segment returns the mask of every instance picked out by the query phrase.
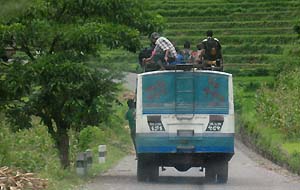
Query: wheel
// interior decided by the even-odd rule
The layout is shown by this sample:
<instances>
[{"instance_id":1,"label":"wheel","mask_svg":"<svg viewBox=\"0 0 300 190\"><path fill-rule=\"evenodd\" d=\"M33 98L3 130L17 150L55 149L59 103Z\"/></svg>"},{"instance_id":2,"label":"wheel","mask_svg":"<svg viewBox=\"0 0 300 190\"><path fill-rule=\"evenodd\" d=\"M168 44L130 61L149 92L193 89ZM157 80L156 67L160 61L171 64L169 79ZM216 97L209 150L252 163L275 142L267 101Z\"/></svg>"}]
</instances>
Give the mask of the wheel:
<instances>
[{"instance_id":1,"label":"wheel","mask_svg":"<svg viewBox=\"0 0 300 190\"><path fill-rule=\"evenodd\" d=\"M140 155L139 157L138 155L137 172L137 180L142 182L147 181L156 181L158 180L159 172L159 168L157 162L157 161L154 156Z\"/></svg>"},{"instance_id":2,"label":"wheel","mask_svg":"<svg viewBox=\"0 0 300 190\"><path fill-rule=\"evenodd\" d=\"M220 161L218 164L217 180L218 183L227 183L228 179L228 162L226 161Z\"/></svg>"},{"instance_id":3,"label":"wheel","mask_svg":"<svg viewBox=\"0 0 300 190\"><path fill-rule=\"evenodd\" d=\"M147 177L147 172L146 167L143 160L142 159L138 159L137 164L137 180L143 182L141 181L146 181Z\"/></svg>"},{"instance_id":4,"label":"wheel","mask_svg":"<svg viewBox=\"0 0 300 190\"><path fill-rule=\"evenodd\" d=\"M208 163L206 167L205 168L205 181L209 183L214 183L216 180L216 174L215 167L213 163Z\"/></svg>"},{"instance_id":5,"label":"wheel","mask_svg":"<svg viewBox=\"0 0 300 190\"><path fill-rule=\"evenodd\" d=\"M149 181L150 181L154 182L158 180L159 174L159 168L157 164L153 164L151 167L150 166L148 171L149 173L148 178L149 176Z\"/></svg>"}]
</instances>

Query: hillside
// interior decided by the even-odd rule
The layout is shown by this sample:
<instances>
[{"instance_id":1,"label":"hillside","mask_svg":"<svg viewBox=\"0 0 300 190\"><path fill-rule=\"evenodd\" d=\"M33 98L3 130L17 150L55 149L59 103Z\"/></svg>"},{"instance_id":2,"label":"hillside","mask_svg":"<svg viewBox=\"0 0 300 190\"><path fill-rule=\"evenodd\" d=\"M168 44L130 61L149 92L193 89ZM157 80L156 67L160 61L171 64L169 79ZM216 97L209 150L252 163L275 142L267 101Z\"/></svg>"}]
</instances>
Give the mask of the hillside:
<instances>
[{"instance_id":1,"label":"hillside","mask_svg":"<svg viewBox=\"0 0 300 190\"><path fill-rule=\"evenodd\" d=\"M271 65L282 62L286 60L284 53L285 49L290 47L297 37L293 30L295 23L300 17L300 1L288 0L273 1L273 0L262 1L254 0L198 0L186 1L182 0L172 1L168 1L154 0L152 4L151 9L156 11L167 18L167 26L164 32L164 35L175 41L178 47L183 47L184 41L189 40L193 45L193 49L205 36L205 31L211 28L214 32L214 36L218 38L222 43L225 66L225 70L234 72L231 68L247 70L260 69L262 74L268 74L268 70L272 69Z\"/></svg>"},{"instance_id":2,"label":"hillside","mask_svg":"<svg viewBox=\"0 0 300 190\"><path fill-rule=\"evenodd\" d=\"M209 29L214 30L214 36L218 38L222 43L225 66L225 70L234 74L244 75L248 75L253 72L259 75L271 74L269 73L274 70L274 65L289 61L300 61L295 59L291 60L285 55L286 51L293 48L293 43L297 38L297 34L293 31L293 27L300 18L300 1L294 0L279 0L275 1L271 0L262 1L254 0L152 0L148 11L157 12L166 18L166 26L163 35L169 38L176 43L177 47L181 48L186 40L190 41L194 50L197 44L205 37L205 32ZM102 60L107 63L116 63L125 69L135 70L137 66L137 54L126 52L122 50L106 50L101 52ZM5 3L5 7L1 12L0 17L11 16L11 10L21 10L28 5L30 1L16 0L9 3ZM148 46L149 42L146 38L143 41L144 46ZM130 62L130 67L127 66Z\"/></svg>"}]
</instances>

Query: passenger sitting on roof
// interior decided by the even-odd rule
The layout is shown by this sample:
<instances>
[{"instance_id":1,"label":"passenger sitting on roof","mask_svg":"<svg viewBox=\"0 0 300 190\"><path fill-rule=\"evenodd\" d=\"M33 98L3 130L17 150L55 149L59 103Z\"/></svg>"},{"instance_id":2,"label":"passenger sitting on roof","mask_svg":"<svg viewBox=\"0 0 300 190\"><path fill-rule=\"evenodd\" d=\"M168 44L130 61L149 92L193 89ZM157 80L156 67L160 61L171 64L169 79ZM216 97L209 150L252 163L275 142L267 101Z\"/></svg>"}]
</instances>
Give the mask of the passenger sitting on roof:
<instances>
[{"instance_id":1,"label":"passenger sitting on roof","mask_svg":"<svg viewBox=\"0 0 300 190\"><path fill-rule=\"evenodd\" d=\"M192 50L190 48L190 43L191 42L187 41L184 43L184 48L181 52L181 53L183 56L183 62L187 63L191 63L192 61Z\"/></svg>"},{"instance_id":2,"label":"passenger sitting on roof","mask_svg":"<svg viewBox=\"0 0 300 190\"><path fill-rule=\"evenodd\" d=\"M201 64L202 62L202 57L200 57L201 53L201 51L199 50L195 50L197 51L192 51L191 54L191 63L195 64L198 65L196 64Z\"/></svg>"},{"instance_id":3,"label":"passenger sitting on roof","mask_svg":"<svg viewBox=\"0 0 300 190\"><path fill-rule=\"evenodd\" d=\"M142 49L141 50L139 53L138 57L140 66L145 69L143 70L146 72L151 71L155 71L160 69L161 67L157 64L152 61L153 62L150 62L146 65L145 66L144 59L149 57L151 56L153 51L155 47L155 44L150 44L150 46Z\"/></svg>"},{"instance_id":4,"label":"passenger sitting on roof","mask_svg":"<svg viewBox=\"0 0 300 190\"><path fill-rule=\"evenodd\" d=\"M143 59L146 58L150 57L155 47L155 44L151 43L149 46L149 47L142 48L139 53L138 57L139 63L142 67L143 65Z\"/></svg>"},{"instance_id":5,"label":"passenger sitting on roof","mask_svg":"<svg viewBox=\"0 0 300 190\"><path fill-rule=\"evenodd\" d=\"M168 39L164 37L160 37L160 36L157 32L153 32L150 37L151 41L156 45L151 56L148 58L144 59L143 63L147 63L153 60L162 67L160 68L163 69L164 69L164 65L168 65L170 62L174 62L176 59L177 53L174 46Z\"/></svg>"},{"instance_id":6,"label":"passenger sitting on roof","mask_svg":"<svg viewBox=\"0 0 300 190\"><path fill-rule=\"evenodd\" d=\"M170 65L184 64L185 63L183 59L183 55L179 52L176 57L176 60L172 62L169 62L169 66Z\"/></svg>"},{"instance_id":7,"label":"passenger sitting on roof","mask_svg":"<svg viewBox=\"0 0 300 190\"><path fill-rule=\"evenodd\" d=\"M218 39L217 38L213 38L213 31L209 30L207 32L207 38L203 40L200 44L197 45L197 49L200 50L200 54L199 56L202 63L205 68L219 67L221 71L222 69L223 71L223 60L221 50L221 45Z\"/></svg>"}]
</instances>

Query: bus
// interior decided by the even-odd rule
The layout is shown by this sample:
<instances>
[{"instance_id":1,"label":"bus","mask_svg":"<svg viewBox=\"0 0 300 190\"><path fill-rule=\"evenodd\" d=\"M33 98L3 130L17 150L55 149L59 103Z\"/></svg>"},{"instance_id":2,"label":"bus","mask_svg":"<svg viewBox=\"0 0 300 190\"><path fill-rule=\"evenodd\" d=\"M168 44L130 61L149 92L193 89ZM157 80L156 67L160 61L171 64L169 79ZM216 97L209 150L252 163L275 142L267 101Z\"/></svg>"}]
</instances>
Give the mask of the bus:
<instances>
[{"instance_id":1,"label":"bus","mask_svg":"<svg viewBox=\"0 0 300 190\"><path fill-rule=\"evenodd\" d=\"M159 176L159 168L174 167L179 171L186 171L192 167L199 167L201 171L205 171L205 180L210 182L227 183L228 177L228 163L234 154L234 114L233 91L232 75L228 73L224 72L209 70L198 70L190 66L186 65L181 68L177 65L175 69L160 71L155 71L138 74L137 79L136 106L136 138L135 138L137 157L137 177L138 181L156 181Z\"/></svg>"}]
</instances>

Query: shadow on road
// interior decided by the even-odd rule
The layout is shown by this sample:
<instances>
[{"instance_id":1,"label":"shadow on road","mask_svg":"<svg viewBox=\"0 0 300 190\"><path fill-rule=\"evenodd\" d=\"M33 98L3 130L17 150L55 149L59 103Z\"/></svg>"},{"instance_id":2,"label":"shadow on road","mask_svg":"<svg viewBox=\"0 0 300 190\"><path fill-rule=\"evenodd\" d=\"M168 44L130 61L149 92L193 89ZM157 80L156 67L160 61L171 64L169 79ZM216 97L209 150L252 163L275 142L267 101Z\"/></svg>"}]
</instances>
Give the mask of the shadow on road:
<instances>
[{"instance_id":1,"label":"shadow on road","mask_svg":"<svg viewBox=\"0 0 300 190\"><path fill-rule=\"evenodd\" d=\"M181 185L185 184L194 185L198 185L211 184L206 182L204 177L202 176L196 177L190 176L184 177L186 176L159 176L158 181L152 182L138 182L136 176L126 175L106 175L104 176L98 176L100 177L96 180L98 181L98 179L102 181L109 181L113 180L114 182L119 184L130 183L134 184L135 183L157 184Z\"/></svg>"},{"instance_id":2,"label":"shadow on road","mask_svg":"<svg viewBox=\"0 0 300 190\"><path fill-rule=\"evenodd\" d=\"M188 176L190 177L178 176L160 176L157 183L166 184L195 184L199 185L200 184L204 184L205 182L205 181L204 177L194 177Z\"/></svg>"}]
</instances>

